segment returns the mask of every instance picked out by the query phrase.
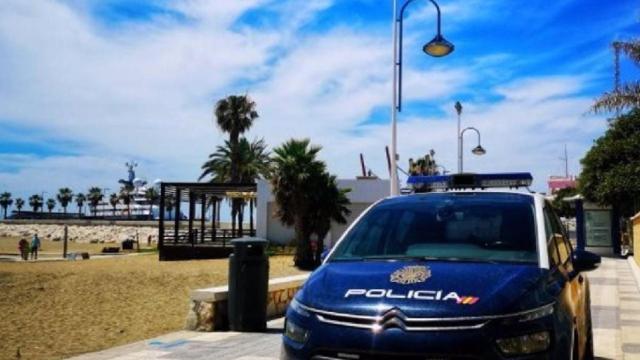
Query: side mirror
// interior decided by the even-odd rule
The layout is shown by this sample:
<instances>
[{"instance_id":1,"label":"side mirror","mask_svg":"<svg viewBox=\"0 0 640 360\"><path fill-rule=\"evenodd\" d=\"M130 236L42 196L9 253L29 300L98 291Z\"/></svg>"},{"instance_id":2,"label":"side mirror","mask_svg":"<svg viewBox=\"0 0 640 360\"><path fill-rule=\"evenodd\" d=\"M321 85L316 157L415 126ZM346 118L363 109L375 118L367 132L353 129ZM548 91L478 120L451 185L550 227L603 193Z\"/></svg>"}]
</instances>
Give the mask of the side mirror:
<instances>
[{"instance_id":1,"label":"side mirror","mask_svg":"<svg viewBox=\"0 0 640 360\"><path fill-rule=\"evenodd\" d=\"M578 273L581 272L594 270L598 268L601 262L601 257L593 253L583 250L575 250L572 255L572 259L574 271Z\"/></svg>"},{"instance_id":2,"label":"side mirror","mask_svg":"<svg viewBox=\"0 0 640 360\"><path fill-rule=\"evenodd\" d=\"M330 251L331 250L327 248L326 250L325 248L321 254L321 262L325 262L324 261L328 255Z\"/></svg>"}]
</instances>

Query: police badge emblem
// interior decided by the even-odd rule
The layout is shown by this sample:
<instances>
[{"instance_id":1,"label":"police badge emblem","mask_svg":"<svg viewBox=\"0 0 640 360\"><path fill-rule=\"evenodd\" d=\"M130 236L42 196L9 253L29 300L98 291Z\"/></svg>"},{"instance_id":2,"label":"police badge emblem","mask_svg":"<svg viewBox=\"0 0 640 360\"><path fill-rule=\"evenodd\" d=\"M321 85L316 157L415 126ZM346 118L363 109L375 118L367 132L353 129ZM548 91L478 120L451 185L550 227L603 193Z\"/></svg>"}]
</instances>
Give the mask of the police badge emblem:
<instances>
[{"instance_id":1,"label":"police badge emblem","mask_svg":"<svg viewBox=\"0 0 640 360\"><path fill-rule=\"evenodd\" d=\"M402 285L414 284L424 282L431 276L431 272L429 268L425 266L406 266L401 269L397 270L390 275L390 281L395 283L404 284Z\"/></svg>"}]
</instances>

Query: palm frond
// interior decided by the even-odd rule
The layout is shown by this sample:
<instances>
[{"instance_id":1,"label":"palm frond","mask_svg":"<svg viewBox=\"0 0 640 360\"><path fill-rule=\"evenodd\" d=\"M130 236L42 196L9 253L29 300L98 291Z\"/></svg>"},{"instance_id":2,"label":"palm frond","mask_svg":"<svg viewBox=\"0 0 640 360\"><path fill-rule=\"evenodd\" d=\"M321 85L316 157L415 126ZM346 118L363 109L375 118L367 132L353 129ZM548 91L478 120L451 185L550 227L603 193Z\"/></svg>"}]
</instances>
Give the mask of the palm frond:
<instances>
[{"instance_id":1,"label":"palm frond","mask_svg":"<svg viewBox=\"0 0 640 360\"><path fill-rule=\"evenodd\" d=\"M590 110L596 113L619 111L640 107L640 82L633 82L631 83L627 83L621 86L620 89L610 92L606 92L600 97L596 101Z\"/></svg>"},{"instance_id":2,"label":"palm frond","mask_svg":"<svg viewBox=\"0 0 640 360\"><path fill-rule=\"evenodd\" d=\"M640 40L636 39L631 41L625 41L615 42L613 46L618 48L627 56L637 65L640 66Z\"/></svg>"}]
</instances>

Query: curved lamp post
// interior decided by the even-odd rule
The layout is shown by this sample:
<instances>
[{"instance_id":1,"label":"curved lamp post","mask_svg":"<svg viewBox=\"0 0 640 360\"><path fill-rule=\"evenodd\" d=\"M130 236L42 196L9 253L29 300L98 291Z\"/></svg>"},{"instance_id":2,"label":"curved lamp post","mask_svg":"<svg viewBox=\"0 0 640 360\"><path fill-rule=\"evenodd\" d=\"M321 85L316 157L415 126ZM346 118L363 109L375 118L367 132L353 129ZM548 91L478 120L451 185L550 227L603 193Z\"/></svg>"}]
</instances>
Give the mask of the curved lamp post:
<instances>
[{"instance_id":1,"label":"curved lamp post","mask_svg":"<svg viewBox=\"0 0 640 360\"><path fill-rule=\"evenodd\" d=\"M392 118L391 165L391 176L390 195L398 195L399 191L397 169L397 113L401 111L402 83L402 63L403 25L404 14L408 5L416 0L405 0L398 13L398 0L394 0L393 11L393 79L393 95ZM423 46L423 51L427 54L434 57L443 57L454 51L454 45L445 39L441 33L441 13L439 5L433 0L428 0L435 6L437 13L437 32L434 38Z\"/></svg>"},{"instance_id":2,"label":"curved lamp post","mask_svg":"<svg viewBox=\"0 0 640 360\"><path fill-rule=\"evenodd\" d=\"M479 130L473 127L467 127L460 132L459 141L460 145L460 149L463 149L463 136L466 131L469 130L475 131L478 137L478 145L470 151L476 155L481 156L486 154L486 150L481 146L481 136ZM463 153L461 150L460 154L459 163L460 167L459 172L462 173L463 171Z\"/></svg>"}]
</instances>

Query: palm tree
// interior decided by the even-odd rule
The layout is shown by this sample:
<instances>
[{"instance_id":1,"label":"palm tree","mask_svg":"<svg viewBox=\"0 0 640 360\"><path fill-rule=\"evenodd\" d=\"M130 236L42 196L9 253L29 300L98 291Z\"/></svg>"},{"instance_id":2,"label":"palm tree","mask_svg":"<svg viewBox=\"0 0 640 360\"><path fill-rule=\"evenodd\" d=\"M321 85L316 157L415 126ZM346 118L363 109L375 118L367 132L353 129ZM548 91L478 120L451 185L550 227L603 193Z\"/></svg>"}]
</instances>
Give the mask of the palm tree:
<instances>
[{"instance_id":1,"label":"palm tree","mask_svg":"<svg viewBox=\"0 0 640 360\"><path fill-rule=\"evenodd\" d=\"M11 193L7 192L3 192L5 193L0 194L0 206L4 211L4 219L7 219L7 213L8 207L12 205L13 204L13 200L11 198Z\"/></svg>"},{"instance_id":2,"label":"palm tree","mask_svg":"<svg viewBox=\"0 0 640 360\"><path fill-rule=\"evenodd\" d=\"M256 104L246 95L239 96L233 95L218 101L215 107L215 115L217 124L222 131L229 134L229 141L233 146L238 142L240 134L248 130L259 116L256 110Z\"/></svg>"},{"instance_id":3,"label":"palm tree","mask_svg":"<svg viewBox=\"0 0 640 360\"><path fill-rule=\"evenodd\" d=\"M306 267L311 266L313 256L309 240L310 236L315 230L309 220L309 214L314 205L314 192L318 191L314 187L319 179L326 171L326 165L316 158L321 147L310 145L310 139L299 140L291 139L274 150L275 156L273 160L275 166L271 181L276 202L278 207L276 215L285 226L294 226L296 245L297 245L295 261L297 266Z\"/></svg>"},{"instance_id":4,"label":"palm tree","mask_svg":"<svg viewBox=\"0 0 640 360\"><path fill-rule=\"evenodd\" d=\"M320 266L321 254L324 248L324 239L330 230L332 221L341 224L346 224L348 216L351 212L348 206L351 203L347 196L351 189L340 189L337 185L336 176L325 173L314 179L315 185L315 190L311 194L313 206L308 216L311 226L312 231L317 235L318 242L316 248L316 253L314 257L314 267Z\"/></svg>"},{"instance_id":5,"label":"palm tree","mask_svg":"<svg viewBox=\"0 0 640 360\"><path fill-rule=\"evenodd\" d=\"M87 199L85 195L83 193L80 193L76 194L76 199L75 199L78 209L78 216L81 217L83 213L83 206Z\"/></svg>"},{"instance_id":6,"label":"palm tree","mask_svg":"<svg viewBox=\"0 0 640 360\"><path fill-rule=\"evenodd\" d=\"M615 87L613 91L604 93L600 98L598 98L592 108L593 112L614 111L619 112L628 109L640 107L640 81L633 81L622 84L619 84L619 53L622 52L630 58L633 63L640 67L640 39L635 39L627 42L614 42L612 45L615 52Z\"/></svg>"},{"instance_id":7,"label":"palm tree","mask_svg":"<svg viewBox=\"0 0 640 360\"><path fill-rule=\"evenodd\" d=\"M15 201L15 205L18 211L18 216L19 216L23 207L25 203L25 201L21 198L17 198Z\"/></svg>"},{"instance_id":8,"label":"palm tree","mask_svg":"<svg viewBox=\"0 0 640 360\"><path fill-rule=\"evenodd\" d=\"M51 214L52 210L55 208L56 204L56 200L52 198L49 198L46 202L46 204L49 214Z\"/></svg>"},{"instance_id":9,"label":"palm tree","mask_svg":"<svg viewBox=\"0 0 640 360\"><path fill-rule=\"evenodd\" d=\"M67 212L67 207L69 204L73 199L73 193L71 189L66 187L64 188L59 189L57 196L56 196L58 201L63 209L63 213L66 214Z\"/></svg>"},{"instance_id":10,"label":"palm tree","mask_svg":"<svg viewBox=\"0 0 640 360\"><path fill-rule=\"evenodd\" d=\"M43 200L41 196L37 194L35 194L29 197L29 204L32 208L34 213L37 213L39 209L41 209L43 205Z\"/></svg>"},{"instance_id":11,"label":"palm tree","mask_svg":"<svg viewBox=\"0 0 640 360\"><path fill-rule=\"evenodd\" d=\"M159 194L157 190L153 187L149 187L145 192L145 199L148 201L149 205L149 219L153 219L153 212L152 214L153 206L156 205L159 199Z\"/></svg>"},{"instance_id":12,"label":"palm tree","mask_svg":"<svg viewBox=\"0 0 640 360\"><path fill-rule=\"evenodd\" d=\"M238 143L234 145L229 141L225 141L225 146L218 146L217 151L209 156L209 160L202 167L203 171L200 180L208 176L212 176L212 182L225 182L231 179L231 168L235 165L238 177L236 182L245 183L253 183L259 178L269 176L271 160L266 144L263 139L255 140L250 143L246 138L241 137ZM232 229L236 229L236 218L237 220L239 233L242 234L244 208L245 204L244 199L234 198L232 201Z\"/></svg>"},{"instance_id":13,"label":"palm tree","mask_svg":"<svg viewBox=\"0 0 640 360\"><path fill-rule=\"evenodd\" d=\"M116 213L117 204L118 204L120 199L119 198L118 194L114 193L112 193L109 198L109 202L112 207L113 215L114 217Z\"/></svg>"},{"instance_id":14,"label":"palm tree","mask_svg":"<svg viewBox=\"0 0 640 360\"><path fill-rule=\"evenodd\" d=\"M94 218L97 214L97 207L103 199L104 196L102 192L102 189L98 187L91 187L88 191L87 199L88 199L91 208L93 212L93 213Z\"/></svg>"},{"instance_id":15,"label":"palm tree","mask_svg":"<svg viewBox=\"0 0 640 360\"><path fill-rule=\"evenodd\" d=\"M119 197L120 198L123 204L127 206L127 215L129 219L131 216L131 210L130 206L132 198L132 194L128 187L124 186L120 188Z\"/></svg>"},{"instance_id":16,"label":"palm tree","mask_svg":"<svg viewBox=\"0 0 640 360\"><path fill-rule=\"evenodd\" d=\"M229 148L235 148L239 141L240 134L248 130L259 116L256 110L256 104L246 95L232 95L220 100L216 104L214 112L217 124L222 131L229 134ZM228 177L224 182L238 183L241 181L238 167L238 160L232 157L230 160L230 165L228 171ZM241 217L240 210L242 204L239 199L232 199L232 231L235 231L235 222L237 217Z\"/></svg>"}]
</instances>

